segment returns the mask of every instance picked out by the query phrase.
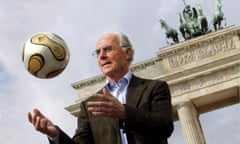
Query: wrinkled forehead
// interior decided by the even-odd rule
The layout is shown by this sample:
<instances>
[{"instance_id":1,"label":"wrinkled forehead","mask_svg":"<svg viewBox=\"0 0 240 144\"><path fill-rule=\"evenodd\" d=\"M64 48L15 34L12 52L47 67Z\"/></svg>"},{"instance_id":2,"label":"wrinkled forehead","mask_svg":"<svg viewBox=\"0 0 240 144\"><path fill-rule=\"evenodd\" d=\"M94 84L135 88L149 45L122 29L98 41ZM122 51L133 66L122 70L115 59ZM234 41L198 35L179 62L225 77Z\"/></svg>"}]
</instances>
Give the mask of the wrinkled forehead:
<instances>
[{"instance_id":1,"label":"wrinkled forehead","mask_svg":"<svg viewBox=\"0 0 240 144\"><path fill-rule=\"evenodd\" d=\"M120 44L119 41L118 36L115 34L106 34L102 36L97 42L96 48L98 49L108 46L116 46Z\"/></svg>"}]
</instances>

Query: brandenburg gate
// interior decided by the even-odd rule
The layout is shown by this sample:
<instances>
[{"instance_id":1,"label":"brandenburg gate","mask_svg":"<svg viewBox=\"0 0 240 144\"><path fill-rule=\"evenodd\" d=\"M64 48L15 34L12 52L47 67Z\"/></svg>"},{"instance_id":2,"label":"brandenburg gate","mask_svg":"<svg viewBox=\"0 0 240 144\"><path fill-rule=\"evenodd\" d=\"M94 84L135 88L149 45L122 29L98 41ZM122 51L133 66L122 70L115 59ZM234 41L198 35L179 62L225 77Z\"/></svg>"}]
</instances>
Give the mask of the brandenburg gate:
<instances>
[{"instance_id":1,"label":"brandenburg gate","mask_svg":"<svg viewBox=\"0 0 240 144\"><path fill-rule=\"evenodd\" d=\"M132 65L130 70L136 75L145 78L164 80L169 84L172 100L173 113L175 121L180 121L183 135L187 144L205 144L206 142L199 118L200 114L208 112L231 105L236 104L240 102L240 27L232 26L182 42L166 47L160 48L159 51L155 57ZM105 78L102 74L85 80L72 83L72 87L77 91L78 98L74 104L67 107L65 109L75 116L77 116L80 110L80 102L104 86L105 82Z\"/></svg>"}]
</instances>

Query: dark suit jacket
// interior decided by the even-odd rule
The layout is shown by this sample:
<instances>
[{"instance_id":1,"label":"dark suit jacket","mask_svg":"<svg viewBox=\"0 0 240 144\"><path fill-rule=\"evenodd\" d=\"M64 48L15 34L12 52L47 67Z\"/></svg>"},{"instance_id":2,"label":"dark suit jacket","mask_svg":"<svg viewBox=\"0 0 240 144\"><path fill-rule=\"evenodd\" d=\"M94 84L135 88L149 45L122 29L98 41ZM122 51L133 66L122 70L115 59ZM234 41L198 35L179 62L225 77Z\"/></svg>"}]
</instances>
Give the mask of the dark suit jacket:
<instances>
[{"instance_id":1,"label":"dark suit jacket","mask_svg":"<svg viewBox=\"0 0 240 144\"><path fill-rule=\"evenodd\" d=\"M127 135L128 144L167 144L167 139L171 134L173 130L173 123L171 103L171 98L169 90L167 83L163 81L149 80L139 78L133 75L127 91L127 98L125 106L126 112L126 120L107 118L109 117L98 117L94 116L89 112L87 110L86 102L94 99L89 99L81 104L81 111L78 117L78 127L74 136L70 139L60 128L59 143L62 144L121 144L121 139L119 129L123 128Z\"/></svg>"}]
</instances>

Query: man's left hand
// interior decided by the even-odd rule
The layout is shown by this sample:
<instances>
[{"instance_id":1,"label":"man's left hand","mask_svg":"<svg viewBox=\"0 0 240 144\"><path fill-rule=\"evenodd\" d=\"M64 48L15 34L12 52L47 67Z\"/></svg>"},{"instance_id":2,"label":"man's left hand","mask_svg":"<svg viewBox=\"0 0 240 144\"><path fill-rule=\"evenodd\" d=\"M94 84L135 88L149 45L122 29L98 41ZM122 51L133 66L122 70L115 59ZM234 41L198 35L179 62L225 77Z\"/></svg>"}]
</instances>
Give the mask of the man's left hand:
<instances>
[{"instance_id":1,"label":"man's left hand","mask_svg":"<svg viewBox=\"0 0 240 144\"><path fill-rule=\"evenodd\" d=\"M103 94L94 94L91 96L100 100L96 101L91 101L87 103L88 109L92 114L96 116L107 117L117 118L124 119L125 117L125 106L122 104L113 96L104 88L103 90Z\"/></svg>"}]
</instances>

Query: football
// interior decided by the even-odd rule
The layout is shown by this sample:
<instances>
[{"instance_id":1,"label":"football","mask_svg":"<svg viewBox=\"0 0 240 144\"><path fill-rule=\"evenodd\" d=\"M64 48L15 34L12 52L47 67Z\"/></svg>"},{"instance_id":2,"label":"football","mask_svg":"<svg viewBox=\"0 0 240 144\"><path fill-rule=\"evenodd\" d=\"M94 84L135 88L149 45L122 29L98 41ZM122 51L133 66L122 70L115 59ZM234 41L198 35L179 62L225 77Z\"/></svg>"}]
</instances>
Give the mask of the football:
<instances>
[{"instance_id":1,"label":"football","mask_svg":"<svg viewBox=\"0 0 240 144\"><path fill-rule=\"evenodd\" d=\"M64 40L58 35L54 33L48 32L41 32L33 35L26 41L23 47L22 58L22 60L24 64L24 66L27 70L29 72L34 76L38 78L47 79L55 77L61 73L63 72L63 71L66 67L68 65L70 56L68 47Z\"/></svg>"}]
</instances>

